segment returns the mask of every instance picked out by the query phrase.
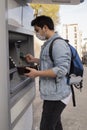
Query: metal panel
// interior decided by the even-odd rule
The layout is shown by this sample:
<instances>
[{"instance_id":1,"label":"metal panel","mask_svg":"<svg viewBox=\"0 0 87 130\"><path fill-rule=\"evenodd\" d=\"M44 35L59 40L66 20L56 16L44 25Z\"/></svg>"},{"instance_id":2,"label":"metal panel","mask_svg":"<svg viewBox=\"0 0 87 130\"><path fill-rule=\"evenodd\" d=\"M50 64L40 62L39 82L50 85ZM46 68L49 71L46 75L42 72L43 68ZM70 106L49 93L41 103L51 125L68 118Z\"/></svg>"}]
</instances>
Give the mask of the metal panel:
<instances>
[{"instance_id":1,"label":"metal panel","mask_svg":"<svg viewBox=\"0 0 87 130\"><path fill-rule=\"evenodd\" d=\"M7 42L8 44L7 31L7 18L6 14L7 10L7 0L3 0L3 1L0 0L0 60L1 58L0 65L0 130L10 130L10 125L9 121L10 123L9 119L10 121L9 114L9 107L8 103L9 101L9 97L8 90L9 92L8 84L9 86L8 80L9 76L8 78L9 74L8 62L7 58L8 60L8 46Z\"/></svg>"},{"instance_id":2,"label":"metal panel","mask_svg":"<svg viewBox=\"0 0 87 130\"><path fill-rule=\"evenodd\" d=\"M69 4L74 5L79 4L85 0L41 0L43 1L39 0L32 0L32 3L36 3L49 4Z\"/></svg>"},{"instance_id":3,"label":"metal panel","mask_svg":"<svg viewBox=\"0 0 87 130\"><path fill-rule=\"evenodd\" d=\"M26 3L31 3L32 0L14 0L21 5L26 5Z\"/></svg>"},{"instance_id":4,"label":"metal panel","mask_svg":"<svg viewBox=\"0 0 87 130\"><path fill-rule=\"evenodd\" d=\"M14 102L13 100L11 103L11 127L14 128L15 126L21 118L26 111L27 109L31 104L35 96L35 90L33 86L32 88L32 83L30 88L26 88L23 93L27 93L23 95L22 94L22 98L19 98L21 99L17 102L16 103L13 107L12 104L12 102L14 103ZM17 93L16 97L17 95L18 97L18 99L21 93L19 93L19 96ZM15 99L15 98L14 96L14 101ZM16 101L18 100L17 98Z\"/></svg>"},{"instance_id":5,"label":"metal panel","mask_svg":"<svg viewBox=\"0 0 87 130\"><path fill-rule=\"evenodd\" d=\"M51 1L55 3L59 3L62 4L60 3L67 4L71 4L75 5L80 3L80 0L53 0Z\"/></svg>"},{"instance_id":6,"label":"metal panel","mask_svg":"<svg viewBox=\"0 0 87 130\"><path fill-rule=\"evenodd\" d=\"M64 3L71 3L71 0L52 0L52 2L56 2L61 3L61 2Z\"/></svg>"},{"instance_id":7,"label":"metal panel","mask_svg":"<svg viewBox=\"0 0 87 130\"><path fill-rule=\"evenodd\" d=\"M44 4L56 4L54 3L61 4L70 4L74 5L79 4L85 0L15 0L16 2L21 4L22 5L26 5L28 3L36 3L41 4L39 3Z\"/></svg>"},{"instance_id":8,"label":"metal panel","mask_svg":"<svg viewBox=\"0 0 87 130\"><path fill-rule=\"evenodd\" d=\"M22 75L19 75L17 69L18 64L19 65L28 66L27 62L24 60L20 59L20 53L21 51L24 55L29 52L30 52L33 56L34 52L33 37L32 32L21 27L21 28L10 25L8 27L9 46L9 56L13 58L13 60L17 66L15 66L13 67L15 68L9 67L10 72L8 73L13 76L10 77L10 101L11 123L11 128L13 129L17 129L18 127L18 123L24 115L26 112L26 111L32 103L33 100L35 96L35 80ZM19 60L21 60L21 64L19 64ZM18 46L18 48L17 49L16 42ZM25 120L27 117L26 115ZM29 125L28 123L27 125ZM21 42L18 42L19 41ZM17 111L18 110L20 111Z\"/></svg>"}]
</instances>

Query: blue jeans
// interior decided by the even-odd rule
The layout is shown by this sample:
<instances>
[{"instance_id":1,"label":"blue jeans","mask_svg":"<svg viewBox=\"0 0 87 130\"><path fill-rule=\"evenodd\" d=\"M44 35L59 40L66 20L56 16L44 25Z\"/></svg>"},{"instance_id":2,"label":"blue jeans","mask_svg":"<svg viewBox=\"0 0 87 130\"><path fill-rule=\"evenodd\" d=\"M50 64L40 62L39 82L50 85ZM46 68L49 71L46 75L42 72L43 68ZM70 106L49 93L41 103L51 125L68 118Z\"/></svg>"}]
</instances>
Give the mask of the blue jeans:
<instances>
[{"instance_id":1,"label":"blue jeans","mask_svg":"<svg viewBox=\"0 0 87 130\"><path fill-rule=\"evenodd\" d=\"M63 130L62 124L61 121L61 114L65 107L66 106L63 102L59 101L46 101L46 99L43 103L43 109L41 121L40 126L40 130Z\"/></svg>"}]
</instances>

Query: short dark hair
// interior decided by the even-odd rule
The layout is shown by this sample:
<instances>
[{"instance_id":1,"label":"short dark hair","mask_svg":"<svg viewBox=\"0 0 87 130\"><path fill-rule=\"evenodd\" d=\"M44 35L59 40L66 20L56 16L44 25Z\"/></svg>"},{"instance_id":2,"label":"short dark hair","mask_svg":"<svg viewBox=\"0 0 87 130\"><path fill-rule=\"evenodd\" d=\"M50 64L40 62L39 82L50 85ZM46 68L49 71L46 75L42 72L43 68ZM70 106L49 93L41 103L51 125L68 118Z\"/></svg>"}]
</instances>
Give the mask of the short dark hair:
<instances>
[{"instance_id":1,"label":"short dark hair","mask_svg":"<svg viewBox=\"0 0 87 130\"><path fill-rule=\"evenodd\" d=\"M54 30L54 25L53 20L48 16L43 15L36 17L33 21L32 19L31 26L35 26L36 25L42 28L43 28L44 25L48 25L47 26L50 30Z\"/></svg>"}]
</instances>

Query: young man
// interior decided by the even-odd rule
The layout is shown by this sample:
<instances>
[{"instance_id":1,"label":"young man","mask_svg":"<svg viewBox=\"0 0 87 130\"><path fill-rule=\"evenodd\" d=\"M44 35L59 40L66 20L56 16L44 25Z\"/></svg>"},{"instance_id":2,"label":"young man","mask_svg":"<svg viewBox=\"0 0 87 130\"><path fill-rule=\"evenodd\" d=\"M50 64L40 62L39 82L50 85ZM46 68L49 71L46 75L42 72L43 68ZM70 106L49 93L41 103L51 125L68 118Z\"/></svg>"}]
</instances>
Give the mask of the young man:
<instances>
[{"instance_id":1,"label":"young man","mask_svg":"<svg viewBox=\"0 0 87 130\"><path fill-rule=\"evenodd\" d=\"M49 49L50 45L55 38L59 37L59 36L54 30L54 24L51 18L47 16L38 16L38 17L34 19L31 23L32 26L34 26L34 29L36 33L36 36L41 40L45 40L45 41L41 49L40 58L40 59L35 58L30 54L26 55L26 60L29 62L34 62L39 63L39 67L40 66L39 70L36 70L32 68L26 68L30 70L30 73L24 74L27 76L34 78L38 76L40 77L40 95L43 100L43 109L41 121L40 126L40 130L63 130L61 122L61 114L69 100L71 91L70 88L67 83L67 79L66 74L69 72L71 59L71 54L70 49L66 42L63 40L59 39L55 40L53 45L52 54L54 62L51 61L49 54Z\"/></svg>"}]
</instances>

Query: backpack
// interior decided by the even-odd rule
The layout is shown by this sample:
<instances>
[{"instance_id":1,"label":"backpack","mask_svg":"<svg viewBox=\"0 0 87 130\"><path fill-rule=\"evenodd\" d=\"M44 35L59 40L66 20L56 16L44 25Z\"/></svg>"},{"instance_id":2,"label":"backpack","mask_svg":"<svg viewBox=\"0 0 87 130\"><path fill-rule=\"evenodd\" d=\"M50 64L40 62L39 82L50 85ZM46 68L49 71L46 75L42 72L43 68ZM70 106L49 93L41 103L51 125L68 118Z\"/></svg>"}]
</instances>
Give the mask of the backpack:
<instances>
[{"instance_id":1,"label":"backpack","mask_svg":"<svg viewBox=\"0 0 87 130\"><path fill-rule=\"evenodd\" d=\"M73 46L69 44L69 40L61 38L62 37L58 37L54 39L50 45L49 50L49 55L52 62L54 62L52 55L52 51L53 45L55 40L59 39L63 40L69 45L71 52L71 62L70 69L69 73L66 74L67 78L67 85L68 83L71 87L72 94L73 106L76 106L75 95L74 91L74 87L80 90L82 89L83 85L83 71L84 71L82 62L77 51Z\"/></svg>"}]
</instances>

